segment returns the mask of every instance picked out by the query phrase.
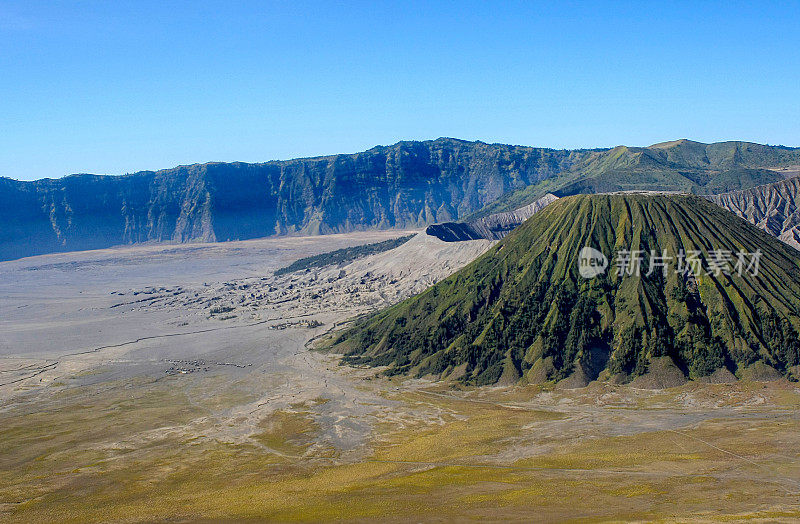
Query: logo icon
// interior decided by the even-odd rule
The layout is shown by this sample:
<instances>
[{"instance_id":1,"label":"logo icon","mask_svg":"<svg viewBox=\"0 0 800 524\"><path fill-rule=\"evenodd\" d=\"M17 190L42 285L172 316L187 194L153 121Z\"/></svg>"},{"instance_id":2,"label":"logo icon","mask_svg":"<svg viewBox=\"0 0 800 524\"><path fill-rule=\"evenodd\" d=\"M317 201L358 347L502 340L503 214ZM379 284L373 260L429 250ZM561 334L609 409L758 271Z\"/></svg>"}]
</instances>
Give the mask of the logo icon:
<instances>
[{"instance_id":1,"label":"logo icon","mask_svg":"<svg viewBox=\"0 0 800 524\"><path fill-rule=\"evenodd\" d=\"M608 259L603 253L593 248L587 246L582 248L579 254L579 274L584 278L593 278L605 272L608 266Z\"/></svg>"}]
</instances>

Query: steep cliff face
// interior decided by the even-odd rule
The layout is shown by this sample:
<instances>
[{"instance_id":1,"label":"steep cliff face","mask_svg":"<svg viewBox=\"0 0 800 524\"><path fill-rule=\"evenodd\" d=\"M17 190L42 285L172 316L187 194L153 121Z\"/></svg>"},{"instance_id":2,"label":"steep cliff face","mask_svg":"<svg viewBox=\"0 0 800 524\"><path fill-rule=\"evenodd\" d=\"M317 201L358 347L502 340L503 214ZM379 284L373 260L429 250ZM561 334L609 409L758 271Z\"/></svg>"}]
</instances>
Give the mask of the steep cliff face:
<instances>
[{"instance_id":1,"label":"steep cliff face","mask_svg":"<svg viewBox=\"0 0 800 524\"><path fill-rule=\"evenodd\" d=\"M760 186L741 191L726 193L709 197L711 201L725 208L796 248L800 249L800 176L776 183Z\"/></svg>"},{"instance_id":2,"label":"steep cliff face","mask_svg":"<svg viewBox=\"0 0 800 524\"><path fill-rule=\"evenodd\" d=\"M0 178L0 222L4 225L0 231L0 259L9 259L49 252L103 248L111 245L151 241L215 241L216 237L212 224L210 195L204 170L199 165L157 173L144 172L122 177L75 175L56 180L45 179L33 182L22 182Z\"/></svg>"},{"instance_id":3,"label":"steep cliff face","mask_svg":"<svg viewBox=\"0 0 800 524\"><path fill-rule=\"evenodd\" d=\"M121 244L152 241L222 241L291 233L322 234L376 228L415 228L439 221L455 220L478 210L501 195L554 176L566 170L586 155L587 151L566 151L445 139L423 142L405 142L360 153L254 164L220 163L186 166L155 172L142 172L119 177L82 175L28 182L0 179L0 222L5 225L0 233L0 260L50 252L98 248Z\"/></svg>"},{"instance_id":4,"label":"steep cliff face","mask_svg":"<svg viewBox=\"0 0 800 524\"><path fill-rule=\"evenodd\" d=\"M739 142L704 144L684 140L645 148L625 148L568 151L464 141L444 138L426 142L403 142L354 154L253 164L237 163L213 163L121 176L74 175L60 179L29 182L0 179L0 260L56 251L88 249L135 242L162 241L182 242L242 239L279 234L322 234L374 228L421 228L431 223L461 220L481 210L481 216L520 209L549 192L558 195L631 189L678 190L706 193L745 188L785 178L777 169L800 165L800 150Z\"/></svg>"}]
</instances>

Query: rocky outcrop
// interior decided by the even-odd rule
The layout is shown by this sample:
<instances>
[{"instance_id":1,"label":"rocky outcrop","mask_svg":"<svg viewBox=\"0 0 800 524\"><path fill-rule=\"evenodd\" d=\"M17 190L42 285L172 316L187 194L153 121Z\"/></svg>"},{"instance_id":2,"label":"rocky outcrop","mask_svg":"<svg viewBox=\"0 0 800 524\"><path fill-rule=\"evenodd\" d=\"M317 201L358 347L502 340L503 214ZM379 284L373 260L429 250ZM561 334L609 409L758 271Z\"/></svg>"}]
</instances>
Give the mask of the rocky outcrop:
<instances>
[{"instance_id":1,"label":"rocky outcrop","mask_svg":"<svg viewBox=\"0 0 800 524\"><path fill-rule=\"evenodd\" d=\"M800 177L795 177L790 179L741 191L726 193L708 197L711 201L734 213L796 248L800 249Z\"/></svg>"},{"instance_id":2,"label":"rocky outcrop","mask_svg":"<svg viewBox=\"0 0 800 524\"><path fill-rule=\"evenodd\" d=\"M800 226L795 226L782 233L778 237L779 239L796 248L800 250Z\"/></svg>"},{"instance_id":3,"label":"rocky outcrop","mask_svg":"<svg viewBox=\"0 0 800 524\"><path fill-rule=\"evenodd\" d=\"M532 203L512 211L497 213L468 222L449 222L428 226L426 233L447 242L451 242L482 239L493 240L501 239L518 226L549 204L559 198L549 193Z\"/></svg>"}]
</instances>

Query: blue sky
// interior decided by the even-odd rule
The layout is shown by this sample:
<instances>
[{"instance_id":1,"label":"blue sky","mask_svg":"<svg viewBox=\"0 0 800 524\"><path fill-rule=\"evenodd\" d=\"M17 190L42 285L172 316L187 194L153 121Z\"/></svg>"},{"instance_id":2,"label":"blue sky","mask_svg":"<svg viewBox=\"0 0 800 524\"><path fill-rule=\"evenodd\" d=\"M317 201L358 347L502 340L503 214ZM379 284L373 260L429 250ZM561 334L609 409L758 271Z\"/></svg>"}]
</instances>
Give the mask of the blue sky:
<instances>
[{"instance_id":1,"label":"blue sky","mask_svg":"<svg viewBox=\"0 0 800 524\"><path fill-rule=\"evenodd\" d=\"M528 2L495 4L488 2L68 2L0 1L0 176L29 179L85 172L117 174L205 161L258 161L356 151L405 139L428 139L444 136L560 148L642 145L684 137L706 142L733 139L800 146L800 2Z\"/></svg>"}]
</instances>

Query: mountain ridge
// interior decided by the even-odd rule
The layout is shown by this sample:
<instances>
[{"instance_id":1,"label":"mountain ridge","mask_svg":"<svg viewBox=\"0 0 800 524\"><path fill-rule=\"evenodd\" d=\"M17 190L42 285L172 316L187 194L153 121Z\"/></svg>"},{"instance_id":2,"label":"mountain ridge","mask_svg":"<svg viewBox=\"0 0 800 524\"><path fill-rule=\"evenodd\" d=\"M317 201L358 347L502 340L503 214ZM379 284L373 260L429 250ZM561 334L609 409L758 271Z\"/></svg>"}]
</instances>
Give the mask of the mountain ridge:
<instances>
[{"instance_id":1,"label":"mountain ridge","mask_svg":"<svg viewBox=\"0 0 800 524\"><path fill-rule=\"evenodd\" d=\"M596 191L586 176L599 173L618 178L620 166L638 166L633 172L640 187L662 189L664 185L686 187L688 179L665 176L660 184L655 167L641 168L642 163L655 162L656 154L646 148L630 148L562 150L441 138L428 141L404 141L388 146L376 146L365 152L273 161L257 164L212 162L118 176L84 174L26 182L0 177L0 261L51 252L101 248L140 242L193 242L233 240L277 235L334 233L368 229L421 228L433 223L463 220L517 192L554 186L581 192ZM720 153L710 157L723 160L741 150L778 166L800 158L800 150L744 143L725 144L704 146ZM745 176L716 183L715 187L740 189L754 185L761 177ZM679 146L686 151L662 154L697 161L695 149ZM502 211L523 207L534 199ZM766 170L760 175L772 177ZM717 180L712 173L707 180Z\"/></svg>"},{"instance_id":2,"label":"mountain ridge","mask_svg":"<svg viewBox=\"0 0 800 524\"><path fill-rule=\"evenodd\" d=\"M708 144L681 139L645 147L617 146L599 154L587 155L581 163L573 166L569 172L559 177L546 180L507 194L466 219L472 220L491 214L507 211L527 205L548 192L560 197L576 194L615 192L637 190L673 191L700 194L715 194L778 182L792 175L786 168L798 169L800 165L800 148L762 145L750 142L731 141Z\"/></svg>"},{"instance_id":3,"label":"mountain ridge","mask_svg":"<svg viewBox=\"0 0 800 524\"><path fill-rule=\"evenodd\" d=\"M0 179L0 217L6 227L0 233L0 260L50 252L98 248L137 242L165 242L219 241L291 234L323 234L374 228L419 229L433 222L459 219L509 191L555 175L570 166L583 152L439 139L425 142L403 142L390 146L378 146L366 152L254 164L238 163L207 163L119 176L78 175L28 182Z\"/></svg>"}]
</instances>

